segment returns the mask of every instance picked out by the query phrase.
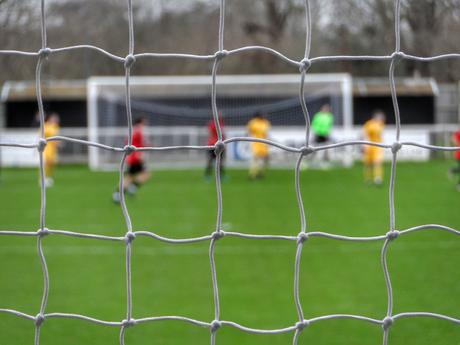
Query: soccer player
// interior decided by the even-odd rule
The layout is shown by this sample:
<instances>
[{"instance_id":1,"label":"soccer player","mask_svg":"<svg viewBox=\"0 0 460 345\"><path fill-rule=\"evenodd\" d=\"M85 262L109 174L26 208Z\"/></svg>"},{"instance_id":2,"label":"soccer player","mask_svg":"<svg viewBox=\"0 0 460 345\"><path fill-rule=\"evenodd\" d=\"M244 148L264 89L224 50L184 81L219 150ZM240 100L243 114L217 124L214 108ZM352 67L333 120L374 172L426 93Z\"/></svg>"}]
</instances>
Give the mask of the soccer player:
<instances>
[{"instance_id":1,"label":"soccer player","mask_svg":"<svg viewBox=\"0 0 460 345\"><path fill-rule=\"evenodd\" d=\"M364 148L364 174L365 182L368 184L374 183L376 185L381 185L383 181L383 148L367 145ZM385 115L380 109L373 112L372 118L365 123L363 127L366 140L378 143L382 143L382 136L385 125Z\"/></svg>"},{"instance_id":2,"label":"soccer player","mask_svg":"<svg viewBox=\"0 0 460 345\"><path fill-rule=\"evenodd\" d=\"M323 143L328 142L331 134L334 120L334 117L331 111L331 108L329 104L324 104L320 109L320 111L316 113L313 117L312 124L311 123L312 130L315 136L315 143L319 144Z\"/></svg>"},{"instance_id":3,"label":"soccer player","mask_svg":"<svg viewBox=\"0 0 460 345\"><path fill-rule=\"evenodd\" d=\"M59 143L56 141L51 141L47 143L47 144L43 153L44 162L45 182L45 187L52 187L54 183L54 172L58 157L58 149ZM60 128L59 124L60 120L58 113L51 113L50 115L46 116L44 126L44 134L46 139L54 136L58 135Z\"/></svg>"},{"instance_id":4,"label":"soccer player","mask_svg":"<svg viewBox=\"0 0 460 345\"><path fill-rule=\"evenodd\" d=\"M207 126L208 132L208 137L207 146L213 146L218 141L218 137L216 124L214 120L210 120ZM207 163L205 171L205 179L208 180L211 178L211 173L213 168L213 164L216 158L214 150L208 150L208 156ZM224 160L225 150L221 156L220 171L221 177L224 177ZM222 133L222 140L226 139L225 138L224 129L224 125L221 114L219 114L219 120L220 126Z\"/></svg>"},{"instance_id":5,"label":"soccer player","mask_svg":"<svg viewBox=\"0 0 460 345\"><path fill-rule=\"evenodd\" d=\"M460 151L455 151L455 152L454 156L457 163L457 166L450 169L450 172L452 175L457 174L458 176L457 190L460 191ZM458 129L452 136L452 140L455 146L460 146L460 129Z\"/></svg>"},{"instance_id":6,"label":"soccer player","mask_svg":"<svg viewBox=\"0 0 460 345\"><path fill-rule=\"evenodd\" d=\"M150 179L150 173L146 170L144 161L143 152L139 151L135 151L126 157L127 167L127 171L124 176L123 182L124 186L124 191L131 195L135 195L138 189ZM133 128L132 145L138 148L147 146L143 131L148 121L144 117L140 117L135 120L133 124ZM113 194L113 202L120 202L120 193L118 188Z\"/></svg>"},{"instance_id":7,"label":"soccer player","mask_svg":"<svg viewBox=\"0 0 460 345\"><path fill-rule=\"evenodd\" d=\"M312 130L315 137L314 140L315 144L323 144L327 143L330 139L330 135L332 131L334 121L334 117L331 111L331 108L329 104L324 104L320 109L320 111L313 115L313 119L311 125ZM324 152L324 161L327 162L329 161L329 155L327 149Z\"/></svg>"},{"instance_id":8,"label":"soccer player","mask_svg":"<svg viewBox=\"0 0 460 345\"><path fill-rule=\"evenodd\" d=\"M263 143L257 142L251 142L252 154L252 158L249 171L249 176L251 179L255 179L263 177L266 170L268 166L269 160L269 149L268 145ZM256 113L251 120L247 123L247 128L249 136L260 139L268 139L268 133L271 127L270 122L260 113Z\"/></svg>"}]
</instances>

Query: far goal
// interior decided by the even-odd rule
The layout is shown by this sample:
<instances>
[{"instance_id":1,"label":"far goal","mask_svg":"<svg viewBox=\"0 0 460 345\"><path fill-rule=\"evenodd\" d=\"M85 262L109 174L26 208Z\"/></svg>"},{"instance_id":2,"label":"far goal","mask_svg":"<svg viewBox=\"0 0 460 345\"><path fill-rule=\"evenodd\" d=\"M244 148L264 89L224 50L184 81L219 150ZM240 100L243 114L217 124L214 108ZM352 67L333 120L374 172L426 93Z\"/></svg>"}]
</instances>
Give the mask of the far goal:
<instances>
[{"instance_id":1,"label":"far goal","mask_svg":"<svg viewBox=\"0 0 460 345\"><path fill-rule=\"evenodd\" d=\"M183 145L206 145L207 133L207 124L212 120L210 76L170 76L166 77L130 77L132 117L147 117L149 124L146 133L152 146L161 147ZM218 108L223 121L226 138L246 135L246 124L256 112L262 112L272 124L270 138L285 145L297 147L304 145L305 133L305 120L303 116L299 99L299 75L293 74L283 75L218 75L217 80L217 98ZM125 79L121 77L93 77L88 80L87 88L88 96L88 140L112 146L123 147L127 133L125 94ZM348 74L307 74L304 94L311 117L324 104L330 104L335 118L333 140L346 140L346 133L352 126L352 80ZM206 158L201 151L182 150L165 153L149 153L154 156L155 168L190 168L202 166ZM92 170L110 170L118 168L120 159L119 154L109 151L89 148L89 163ZM250 156L249 143L236 141L228 146L226 158L228 166L235 167L246 166ZM289 154L271 147L271 163L273 167L291 167L295 158ZM341 164L352 158L342 152L335 152L332 159Z\"/></svg>"}]
</instances>

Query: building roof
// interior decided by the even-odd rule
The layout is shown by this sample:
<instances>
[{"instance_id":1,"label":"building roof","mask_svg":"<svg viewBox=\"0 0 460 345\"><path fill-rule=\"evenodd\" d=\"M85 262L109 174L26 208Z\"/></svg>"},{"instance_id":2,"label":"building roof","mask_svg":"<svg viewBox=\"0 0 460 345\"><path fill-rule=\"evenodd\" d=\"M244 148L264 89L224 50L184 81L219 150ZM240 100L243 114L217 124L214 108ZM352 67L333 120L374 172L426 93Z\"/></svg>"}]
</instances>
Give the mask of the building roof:
<instances>
[{"instance_id":1,"label":"building roof","mask_svg":"<svg viewBox=\"0 0 460 345\"><path fill-rule=\"evenodd\" d=\"M86 80L58 80L54 81L44 81L41 88L42 94L42 98L48 100L86 100ZM0 95L1 102L16 101L32 101L36 100L36 94L35 81L8 81L3 84Z\"/></svg>"},{"instance_id":2,"label":"building roof","mask_svg":"<svg viewBox=\"0 0 460 345\"><path fill-rule=\"evenodd\" d=\"M433 96L438 94L438 87L436 81L432 78L396 78L396 90L398 96ZM353 93L355 97L377 96L387 96L391 95L390 84L388 78L353 78Z\"/></svg>"},{"instance_id":3,"label":"building roof","mask_svg":"<svg viewBox=\"0 0 460 345\"><path fill-rule=\"evenodd\" d=\"M264 84L268 83L271 87L264 87L265 91L269 88L275 90L278 83L283 85L283 91L298 91L298 83L300 79L298 73L288 75L266 75L218 76L218 84L241 84L242 90L250 91L252 82L257 81ZM87 97L87 80L57 80L42 82L42 98L46 100L77 101L85 101ZM433 96L438 94L437 82L431 78L396 78L397 95L402 96ZM1 102L20 101L36 101L35 81L6 81L1 89L0 98ZM390 96L391 92L388 78L353 78L353 96L358 97L369 97ZM174 86L179 81L188 86L195 85L209 86L211 82L210 76L177 76L169 77L133 77L133 80L153 81L154 84L169 85L162 90L166 92L175 90ZM110 81L116 83L120 81L124 84L124 77L91 77L88 81ZM335 80L348 75L342 74L330 75L310 74L314 79L325 77L325 82L334 76ZM253 93L256 87L252 86ZM220 89L225 90L225 86Z\"/></svg>"}]
</instances>

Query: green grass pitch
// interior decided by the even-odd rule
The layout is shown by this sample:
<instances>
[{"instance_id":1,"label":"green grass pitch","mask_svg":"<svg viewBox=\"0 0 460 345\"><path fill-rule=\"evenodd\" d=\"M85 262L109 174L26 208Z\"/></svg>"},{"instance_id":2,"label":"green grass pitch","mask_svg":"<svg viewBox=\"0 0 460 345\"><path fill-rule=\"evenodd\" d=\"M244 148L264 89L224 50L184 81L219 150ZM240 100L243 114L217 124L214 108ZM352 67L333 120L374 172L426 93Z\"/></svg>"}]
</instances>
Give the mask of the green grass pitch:
<instances>
[{"instance_id":1,"label":"green grass pitch","mask_svg":"<svg viewBox=\"0 0 460 345\"><path fill-rule=\"evenodd\" d=\"M240 239L225 237L216 244L216 260L222 319L234 321L246 326L266 329L287 327L298 321L293 296L293 279L295 242ZM335 313L351 313L382 319L386 313L387 298L380 258L382 242L354 243L311 237L304 245L300 275L301 300L306 318ZM77 313L105 320L120 321L126 317L125 247L123 243L54 236L44 238L44 249L50 276L50 293L46 312ZM213 298L207 242L177 245L161 243L151 238L139 237L134 241L132 264L134 318L164 315L182 315L205 321L213 321ZM451 233L429 230L400 237L390 244L389 266L394 292L394 313L409 311L430 311L460 318L460 238ZM387 233L389 225L388 188L389 168L387 164L385 185L381 188L363 185L361 167L358 163L354 168L323 171L302 171L301 184L309 232L315 230L353 236L369 236ZM168 237L181 238L209 234L215 230L216 212L215 183L203 181L202 170L185 171L155 171L151 181L133 198L128 198L128 207L135 230L148 230ZM226 230L262 234L296 235L300 229L299 213L296 201L293 170L271 170L263 181L250 182L244 170L231 170L223 187L223 221ZM116 173L89 172L85 166L57 168L55 186L48 190L46 223L49 228L118 236L125 235L126 229L120 207L112 203L111 196L118 178ZM398 229L424 224L437 223L460 229L460 194L446 177L449 163L435 161L428 163L398 163L396 190L396 224ZM0 236L0 308L10 308L34 315L38 314L43 288L43 280L34 237ZM0 179L0 230L36 231L39 223L39 192L37 171L29 169L2 169ZM380 326L352 320L332 320L314 324L304 330L300 339L300 344L381 344L382 330ZM460 326L449 322L428 318L397 319L390 331L390 344L460 345ZM102 326L78 320L48 319L42 326L41 345L76 344L117 344L119 328ZM177 321L166 321L137 325L127 330L126 344L209 344L209 330ZM0 313L0 344L33 344L34 322ZM217 344L291 344L293 334L271 335L248 334L229 327L218 330Z\"/></svg>"}]
</instances>

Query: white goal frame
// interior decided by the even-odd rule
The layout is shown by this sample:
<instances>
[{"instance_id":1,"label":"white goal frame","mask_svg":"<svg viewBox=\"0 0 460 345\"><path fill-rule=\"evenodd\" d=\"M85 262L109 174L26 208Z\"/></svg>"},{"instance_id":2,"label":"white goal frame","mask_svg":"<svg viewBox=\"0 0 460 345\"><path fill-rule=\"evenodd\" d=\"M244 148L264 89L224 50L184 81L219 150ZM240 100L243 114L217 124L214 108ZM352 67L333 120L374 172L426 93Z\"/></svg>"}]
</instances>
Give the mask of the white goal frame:
<instances>
[{"instance_id":1,"label":"white goal frame","mask_svg":"<svg viewBox=\"0 0 460 345\"><path fill-rule=\"evenodd\" d=\"M298 97L298 90L299 78L298 74L273 74L271 75L219 75L217 79L217 85L220 95L233 96L262 96L268 94L272 95L277 91L281 97ZM179 98L184 95L198 95L209 94L211 77L206 75L197 75L195 76L140 76L130 77L131 98L135 95L154 97L170 96ZM108 89L112 88L111 93L119 96L124 95L125 83L125 78L115 76L89 77L87 83L87 108L88 140L94 142L101 142L101 135L118 135L125 130L118 128L105 128L101 129L98 125L100 115L98 111L98 100L102 89ZM326 73L316 74L312 73L305 76L305 84L314 89L316 85L335 84L340 86L335 90L340 92L341 102L341 108L343 112L343 124L334 126L349 134L353 124L353 109L352 78L350 74L344 73ZM88 162L91 170L112 170L119 167L113 165L101 164L100 150L95 147L89 147L88 154ZM190 164L162 165L155 164L155 168L173 168L196 167L191 159ZM158 128L152 127L146 131L154 134L162 131L176 133L180 133L180 128L173 130L166 128ZM183 133L189 130L192 137L199 129L190 125L190 128L183 128ZM233 164L232 167L240 167L244 165ZM190 145L200 145L197 141ZM286 167L284 164L279 167Z\"/></svg>"}]
</instances>

